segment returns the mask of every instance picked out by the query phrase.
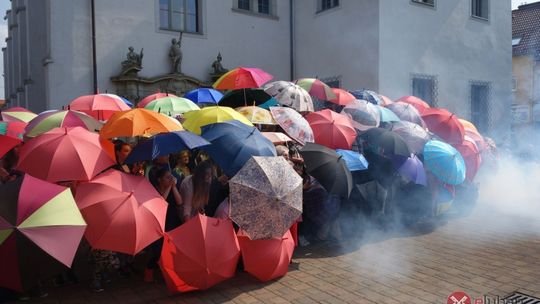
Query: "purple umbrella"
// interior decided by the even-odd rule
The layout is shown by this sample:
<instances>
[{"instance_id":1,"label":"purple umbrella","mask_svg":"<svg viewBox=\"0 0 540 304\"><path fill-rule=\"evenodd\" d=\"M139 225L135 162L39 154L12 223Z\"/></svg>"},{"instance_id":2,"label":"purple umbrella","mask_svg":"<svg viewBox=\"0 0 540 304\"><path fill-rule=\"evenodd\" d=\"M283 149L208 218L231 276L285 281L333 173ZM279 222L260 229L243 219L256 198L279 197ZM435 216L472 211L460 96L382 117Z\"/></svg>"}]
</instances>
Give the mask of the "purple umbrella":
<instances>
[{"instance_id":1,"label":"purple umbrella","mask_svg":"<svg viewBox=\"0 0 540 304\"><path fill-rule=\"evenodd\" d=\"M406 179L416 184L421 185L427 186L427 180L425 170L423 164L416 156L417 155L412 154L411 157L406 158L403 162L403 158L395 157L393 159L394 164L401 175Z\"/></svg>"}]
</instances>

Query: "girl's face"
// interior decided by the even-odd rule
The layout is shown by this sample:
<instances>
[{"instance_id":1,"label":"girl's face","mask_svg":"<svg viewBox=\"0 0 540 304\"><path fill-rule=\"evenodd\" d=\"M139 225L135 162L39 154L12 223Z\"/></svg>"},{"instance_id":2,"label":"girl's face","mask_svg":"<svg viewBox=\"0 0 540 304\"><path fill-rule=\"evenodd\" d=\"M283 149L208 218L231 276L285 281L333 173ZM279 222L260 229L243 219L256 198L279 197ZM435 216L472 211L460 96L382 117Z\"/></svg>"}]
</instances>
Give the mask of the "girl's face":
<instances>
[{"instance_id":1,"label":"girl's face","mask_svg":"<svg viewBox=\"0 0 540 304\"><path fill-rule=\"evenodd\" d=\"M210 169L205 170L204 177L205 182L210 183L211 183L212 179L212 169L208 168Z\"/></svg>"},{"instance_id":2,"label":"girl's face","mask_svg":"<svg viewBox=\"0 0 540 304\"><path fill-rule=\"evenodd\" d=\"M189 163L189 153L182 153L180 156L181 163L185 165L188 165Z\"/></svg>"},{"instance_id":3,"label":"girl's face","mask_svg":"<svg viewBox=\"0 0 540 304\"><path fill-rule=\"evenodd\" d=\"M162 177L158 179L158 181L161 186L165 186L169 185L173 177L171 173L170 172L166 172Z\"/></svg>"},{"instance_id":4,"label":"girl's face","mask_svg":"<svg viewBox=\"0 0 540 304\"><path fill-rule=\"evenodd\" d=\"M131 146L127 145L123 145L120 151L117 152L117 161L120 163L124 163L125 160L130 153L132 149Z\"/></svg>"}]
</instances>

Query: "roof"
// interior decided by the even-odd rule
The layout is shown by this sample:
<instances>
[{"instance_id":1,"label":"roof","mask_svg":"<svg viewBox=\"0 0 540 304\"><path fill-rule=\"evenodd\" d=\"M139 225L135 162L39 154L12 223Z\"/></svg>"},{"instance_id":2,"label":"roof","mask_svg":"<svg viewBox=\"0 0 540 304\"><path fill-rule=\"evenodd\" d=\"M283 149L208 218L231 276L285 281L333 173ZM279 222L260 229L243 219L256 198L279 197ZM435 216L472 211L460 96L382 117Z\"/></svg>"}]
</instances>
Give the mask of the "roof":
<instances>
[{"instance_id":1,"label":"roof","mask_svg":"<svg viewBox=\"0 0 540 304\"><path fill-rule=\"evenodd\" d=\"M540 59L540 2L537 2L519 6L517 10L512 10L512 38L521 38L519 42L513 48L513 56L529 55L533 55L539 59Z\"/></svg>"}]
</instances>

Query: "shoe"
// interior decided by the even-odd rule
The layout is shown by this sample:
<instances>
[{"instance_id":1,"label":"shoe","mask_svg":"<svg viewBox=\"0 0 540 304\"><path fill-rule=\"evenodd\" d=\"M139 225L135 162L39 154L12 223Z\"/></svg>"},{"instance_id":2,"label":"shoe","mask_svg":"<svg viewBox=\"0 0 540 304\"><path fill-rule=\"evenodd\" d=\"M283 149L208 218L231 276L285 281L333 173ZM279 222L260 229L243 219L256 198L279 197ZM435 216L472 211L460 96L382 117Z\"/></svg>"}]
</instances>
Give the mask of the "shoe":
<instances>
[{"instance_id":1,"label":"shoe","mask_svg":"<svg viewBox=\"0 0 540 304\"><path fill-rule=\"evenodd\" d=\"M305 247L311 244L310 243L303 235L300 235L298 238L298 242L301 247Z\"/></svg>"},{"instance_id":2,"label":"shoe","mask_svg":"<svg viewBox=\"0 0 540 304\"><path fill-rule=\"evenodd\" d=\"M146 268L144 274L144 281L149 283L154 282L154 270L149 268Z\"/></svg>"},{"instance_id":3,"label":"shoe","mask_svg":"<svg viewBox=\"0 0 540 304\"><path fill-rule=\"evenodd\" d=\"M97 280L95 280L92 284L92 291L96 292L100 293L98 292L102 292L104 291L104 287L103 289L101 282Z\"/></svg>"},{"instance_id":4,"label":"shoe","mask_svg":"<svg viewBox=\"0 0 540 304\"><path fill-rule=\"evenodd\" d=\"M19 301L28 301L32 298L30 296L26 294L23 294L21 295L17 298Z\"/></svg>"}]
</instances>

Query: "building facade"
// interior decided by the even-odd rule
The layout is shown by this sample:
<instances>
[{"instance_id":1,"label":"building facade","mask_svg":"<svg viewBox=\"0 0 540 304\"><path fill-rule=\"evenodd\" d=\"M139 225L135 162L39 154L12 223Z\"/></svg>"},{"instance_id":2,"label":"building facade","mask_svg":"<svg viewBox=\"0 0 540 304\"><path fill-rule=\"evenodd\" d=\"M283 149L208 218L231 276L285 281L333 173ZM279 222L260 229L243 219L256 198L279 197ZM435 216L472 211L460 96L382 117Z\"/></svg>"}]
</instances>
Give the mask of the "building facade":
<instances>
[{"instance_id":1,"label":"building facade","mask_svg":"<svg viewBox=\"0 0 540 304\"><path fill-rule=\"evenodd\" d=\"M445 107L474 122L484 131L496 133L509 128L511 98L511 9L509 1L479 0L398 0L394 1L372 0L103 0L94 0L95 44L92 39L92 0L12 0L12 9L5 14L9 24L9 36L4 50L6 94L9 104L26 106L36 111L61 107L80 95L93 93L95 71L99 91L116 92L117 88L110 78L119 74L129 46L133 46L137 52L144 48L143 68L139 76L152 77L169 73L172 68L168 54L173 38L178 39L182 30L182 73L208 82L212 63L221 52L224 67L255 66L268 71L277 79L288 80L305 77L317 77L332 85L348 89L369 88L393 99L405 95L416 95L437 106ZM95 45L96 69L93 68L92 49Z\"/></svg>"}]
</instances>

